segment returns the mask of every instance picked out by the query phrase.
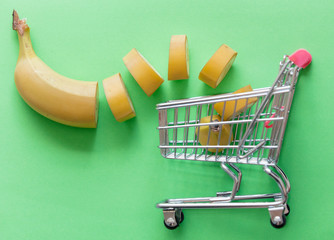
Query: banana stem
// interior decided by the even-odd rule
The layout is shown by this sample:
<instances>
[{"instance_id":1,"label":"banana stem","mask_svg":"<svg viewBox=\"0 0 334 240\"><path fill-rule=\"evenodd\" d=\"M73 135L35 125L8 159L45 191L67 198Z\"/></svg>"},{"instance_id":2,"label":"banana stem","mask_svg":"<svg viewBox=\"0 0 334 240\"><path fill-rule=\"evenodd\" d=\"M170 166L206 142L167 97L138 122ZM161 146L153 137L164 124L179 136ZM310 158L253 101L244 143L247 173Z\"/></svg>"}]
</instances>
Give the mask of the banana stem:
<instances>
[{"instance_id":1,"label":"banana stem","mask_svg":"<svg viewBox=\"0 0 334 240\"><path fill-rule=\"evenodd\" d=\"M19 34L19 35L23 36L25 30L28 29L29 29L29 27L26 23L26 19L19 19L18 13L15 11L17 10L13 10L13 15L12 13L13 19L12 27L14 31L15 29Z\"/></svg>"},{"instance_id":2,"label":"banana stem","mask_svg":"<svg viewBox=\"0 0 334 240\"><path fill-rule=\"evenodd\" d=\"M19 52L19 59L25 56L27 56L31 57L35 56L35 53L33 49L30 37L30 29L28 25L26 23L26 19L19 19L18 13L14 10L13 11L13 30L16 30L18 35L20 49Z\"/></svg>"}]
</instances>

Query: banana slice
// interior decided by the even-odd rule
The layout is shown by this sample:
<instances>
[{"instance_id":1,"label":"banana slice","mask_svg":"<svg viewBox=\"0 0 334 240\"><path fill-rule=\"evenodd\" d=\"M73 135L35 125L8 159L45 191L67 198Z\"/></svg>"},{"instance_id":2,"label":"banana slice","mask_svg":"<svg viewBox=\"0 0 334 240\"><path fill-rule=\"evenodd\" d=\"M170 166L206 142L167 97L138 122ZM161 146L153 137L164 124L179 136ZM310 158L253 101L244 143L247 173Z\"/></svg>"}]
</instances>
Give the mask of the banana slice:
<instances>
[{"instance_id":1,"label":"banana slice","mask_svg":"<svg viewBox=\"0 0 334 240\"><path fill-rule=\"evenodd\" d=\"M214 104L214 108L219 115L223 117L224 121L229 120L233 118L233 116L236 117L246 110L247 109L251 107L257 102L258 98L256 97L250 97L252 98L248 98L248 100L244 99L229 101L226 102L225 111L224 108L224 102L222 102ZM232 93L234 94L248 92L253 91L252 86L248 85ZM224 110L224 114L223 116L222 115Z\"/></svg>"},{"instance_id":2,"label":"banana slice","mask_svg":"<svg viewBox=\"0 0 334 240\"><path fill-rule=\"evenodd\" d=\"M225 76L229 70L233 63L238 53L228 46L224 44L214 53L214 54L205 65L201 71L198 78L208 85L212 87L212 88L216 88Z\"/></svg>"},{"instance_id":3,"label":"banana slice","mask_svg":"<svg viewBox=\"0 0 334 240\"><path fill-rule=\"evenodd\" d=\"M219 145L228 145L229 143L230 134L232 134L231 137L230 142L233 141L233 135L231 130L231 126L226 124L227 125L221 125L201 126L196 128L196 134L199 139L199 143L202 145L218 145L218 141L219 141ZM210 123L210 120L211 116L208 116L201 118L200 123ZM220 116L218 115L213 115L212 118L212 122L216 121L220 122L221 120ZM209 148L208 151L211 152L216 152L216 148ZM221 127L221 131L220 142L219 139L219 135L220 129ZM222 152L223 150L221 147L218 151L218 152ZM209 143L208 141L209 132L210 130L210 134Z\"/></svg>"},{"instance_id":4,"label":"banana slice","mask_svg":"<svg viewBox=\"0 0 334 240\"><path fill-rule=\"evenodd\" d=\"M151 96L159 87L164 81L162 77L159 74L141 54L134 48L123 58L123 60L127 68L140 86L148 96Z\"/></svg>"},{"instance_id":5,"label":"banana slice","mask_svg":"<svg viewBox=\"0 0 334 240\"><path fill-rule=\"evenodd\" d=\"M169 55L168 76L168 80L175 80L188 79L189 77L189 62L187 36L185 35L173 35L171 38L170 44Z\"/></svg>"},{"instance_id":6,"label":"banana slice","mask_svg":"<svg viewBox=\"0 0 334 240\"><path fill-rule=\"evenodd\" d=\"M96 128L98 117L98 82L89 82L76 80L65 77L55 72L42 61L35 53L33 49L30 37L30 30L24 19L20 20L16 11L14 9L13 16L13 29L17 31L19 42L19 55L14 75L15 82L18 92L27 104L36 111L42 115L54 121L70 126L88 128Z\"/></svg>"},{"instance_id":7,"label":"banana slice","mask_svg":"<svg viewBox=\"0 0 334 240\"><path fill-rule=\"evenodd\" d=\"M118 73L104 80L103 81L103 86L107 101L112 112L117 121L122 122L132 118L136 116L134 108L131 100L129 96L120 73Z\"/></svg>"}]
</instances>

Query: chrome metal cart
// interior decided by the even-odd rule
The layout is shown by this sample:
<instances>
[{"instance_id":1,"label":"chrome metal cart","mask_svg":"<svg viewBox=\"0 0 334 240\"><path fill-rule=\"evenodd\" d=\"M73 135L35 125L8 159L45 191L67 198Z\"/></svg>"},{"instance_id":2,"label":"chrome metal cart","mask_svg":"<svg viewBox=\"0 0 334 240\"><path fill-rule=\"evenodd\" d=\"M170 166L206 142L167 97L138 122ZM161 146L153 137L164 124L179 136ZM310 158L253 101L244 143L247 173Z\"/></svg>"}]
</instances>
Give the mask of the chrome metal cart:
<instances>
[{"instance_id":1,"label":"chrome metal cart","mask_svg":"<svg viewBox=\"0 0 334 240\"><path fill-rule=\"evenodd\" d=\"M163 210L165 227L175 229L184 220L182 209L221 208L268 208L272 226L279 228L286 224L286 215L290 212L287 203L290 186L289 180L281 168L277 165L296 84L300 70L310 64L312 57L306 50L301 49L289 56L286 55L280 63L278 76L271 87L257 89L247 92L235 94L227 94L170 101L156 105L159 112L159 122L160 150L163 157L171 159L194 160L198 161L219 162L223 170L232 178L234 183L231 191L225 192L217 192L216 196L209 197L169 199L156 205ZM280 192L276 193L247 195L237 195L242 177L241 170L234 164L244 164L263 165L263 169L279 186ZM232 117L224 121L225 112L231 102L234 107ZM216 117L215 104L219 103L222 107L221 118ZM244 100L244 106L241 112L237 110L237 104ZM201 128L205 127L209 130L204 137ZM224 125L230 125L228 134L224 129ZM253 105L249 104L254 97L258 99ZM223 144L221 139L228 135L228 139ZM205 117L210 120L206 122L200 121ZM216 143L211 141L213 135L215 135ZM203 144L203 137L208 140ZM259 201L244 201L255 199Z\"/></svg>"}]
</instances>

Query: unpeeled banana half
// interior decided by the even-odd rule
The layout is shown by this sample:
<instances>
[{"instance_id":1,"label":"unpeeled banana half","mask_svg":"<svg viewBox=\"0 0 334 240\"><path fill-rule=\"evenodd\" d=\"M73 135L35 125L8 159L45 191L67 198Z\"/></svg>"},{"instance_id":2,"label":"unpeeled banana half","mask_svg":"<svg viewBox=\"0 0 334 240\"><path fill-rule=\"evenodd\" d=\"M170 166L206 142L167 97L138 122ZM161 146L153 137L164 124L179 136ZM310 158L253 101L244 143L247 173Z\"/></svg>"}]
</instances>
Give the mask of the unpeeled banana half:
<instances>
[{"instance_id":1,"label":"unpeeled banana half","mask_svg":"<svg viewBox=\"0 0 334 240\"><path fill-rule=\"evenodd\" d=\"M29 106L42 115L54 121L70 126L86 128L96 128L98 119L98 82L93 82L81 81L68 78L61 75L54 71L43 62L35 53L33 49L30 37L30 29L25 19L20 19L15 9L13 12L13 29L17 31L19 42L19 55L14 76L17 89L20 95Z\"/></svg>"}]
</instances>

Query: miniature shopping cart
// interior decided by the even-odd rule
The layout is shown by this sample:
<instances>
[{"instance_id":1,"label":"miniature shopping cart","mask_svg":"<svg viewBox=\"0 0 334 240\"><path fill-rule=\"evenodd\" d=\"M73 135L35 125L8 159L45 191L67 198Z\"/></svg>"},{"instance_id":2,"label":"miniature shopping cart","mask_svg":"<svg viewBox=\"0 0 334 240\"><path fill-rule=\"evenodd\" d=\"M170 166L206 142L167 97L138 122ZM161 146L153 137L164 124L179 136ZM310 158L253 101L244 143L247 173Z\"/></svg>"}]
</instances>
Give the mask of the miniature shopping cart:
<instances>
[{"instance_id":1,"label":"miniature shopping cart","mask_svg":"<svg viewBox=\"0 0 334 240\"><path fill-rule=\"evenodd\" d=\"M286 224L286 215L290 212L287 203L290 186L289 180L281 168L277 166L279 156L296 84L300 70L310 64L312 57L306 50L301 49L289 56L285 55L280 64L278 75L272 87L256 89L248 92L233 94L227 94L170 101L156 105L159 112L159 124L160 150L163 157L170 159L192 160L214 162L219 162L223 170L232 178L234 183L231 191L225 192L217 192L216 196L212 197L170 199L156 205L163 210L165 227L175 229L184 220L182 209L221 208L268 208L271 224L278 229ZM240 185L242 175L240 169L234 164L242 164L263 165L263 169L279 186L281 192L271 194L237 195ZM225 111L232 102L235 110L229 120L224 120ZM215 108L218 103L223 107L219 118ZM241 101L245 102L243 110L238 112L236 108ZM200 128L205 128L209 130L204 135ZM216 142L211 142L212 136L215 136ZM250 104L253 98L257 98L255 103ZM210 119L206 122L201 122L203 118ZM225 125L230 125L227 133ZM273 199L270 201L263 201L263 199ZM203 136L206 140L203 144ZM221 138L225 138L223 144Z\"/></svg>"}]
</instances>

